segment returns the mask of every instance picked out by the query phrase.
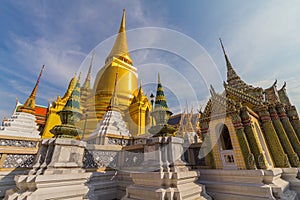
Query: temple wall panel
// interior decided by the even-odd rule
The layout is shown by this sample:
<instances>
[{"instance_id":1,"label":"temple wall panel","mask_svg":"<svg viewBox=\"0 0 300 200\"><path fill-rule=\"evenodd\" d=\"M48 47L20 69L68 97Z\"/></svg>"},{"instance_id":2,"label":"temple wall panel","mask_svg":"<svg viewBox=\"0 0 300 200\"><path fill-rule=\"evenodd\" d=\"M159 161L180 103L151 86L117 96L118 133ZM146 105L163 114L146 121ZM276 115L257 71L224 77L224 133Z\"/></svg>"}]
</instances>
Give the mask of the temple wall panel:
<instances>
[{"instance_id":1,"label":"temple wall panel","mask_svg":"<svg viewBox=\"0 0 300 200\"><path fill-rule=\"evenodd\" d=\"M213 147L212 152L213 150L213 155L215 164L217 169L219 169L223 168L223 167L220 150L219 138L220 134L216 132L216 127L222 124L225 124L229 130L231 142L232 142L234 156L234 160L237 169L246 169L246 167L243 155L241 151L241 150L238 138L237 139L236 131L234 127L230 117L224 117L226 118L215 119L210 121L209 126L209 130L212 143Z\"/></svg>"}]
</instances>

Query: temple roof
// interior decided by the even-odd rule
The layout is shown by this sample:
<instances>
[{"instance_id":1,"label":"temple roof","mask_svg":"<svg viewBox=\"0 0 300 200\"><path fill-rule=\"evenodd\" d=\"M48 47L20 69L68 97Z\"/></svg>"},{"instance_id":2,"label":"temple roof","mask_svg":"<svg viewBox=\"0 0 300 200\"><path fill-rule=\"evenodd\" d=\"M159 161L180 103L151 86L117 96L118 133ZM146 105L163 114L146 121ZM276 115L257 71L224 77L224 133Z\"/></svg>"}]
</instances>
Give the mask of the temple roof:
<instances>
[{"instance_id":1,"label":"temple roof","mask_svg":"<svg viewBox=\"0 0 300 200\"><path fill-rule=\"evenodd\" d=\"M238 104L234 100L227 97L226 98L226 93L219 94L215 91L213 87L211 85L210 94L211 92L211 96L207 103L203 113L201 111L201 119L208 119L211 117L216 117L220 116L222 117L227 113L231 113L229 112L235 111Z\"/></svg>"},{"instance_id":2,"label":"temple roof","mask_svg":"<svg viewBox=\"0 0 300 200\"><path fill-rule=\"evenodd\" d=\"M239 101L244 102L246 102L254 106L261 106L262 104L262 100L250 94L237 89L224 82L224 86L226 94L229 95L236 97Z\"/></svg>"},{"instance_id":3,"label":"temple roof","mask_svg":"<svg viewBox=\"0 0 300 200\"><path fill-rule=\"evenodd\" d=\"M126 34L126 12L124 8L120 26L119 31L112 49L110 53L106 59L106 64L112 57L116 57L130 64L132 64L132 59L131 61L130 55L128 51L128 48Z\"/></svg>"}]
</instances>

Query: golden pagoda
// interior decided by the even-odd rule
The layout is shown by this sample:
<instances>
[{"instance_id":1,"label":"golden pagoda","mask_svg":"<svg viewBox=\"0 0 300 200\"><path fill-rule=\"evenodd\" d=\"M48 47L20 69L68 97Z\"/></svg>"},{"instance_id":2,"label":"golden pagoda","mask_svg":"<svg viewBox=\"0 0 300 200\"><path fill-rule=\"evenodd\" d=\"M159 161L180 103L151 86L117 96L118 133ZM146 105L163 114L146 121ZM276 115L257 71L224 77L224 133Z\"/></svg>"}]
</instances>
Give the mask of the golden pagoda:
<instances>
[{"instance_id":1,"label":"golden pagoda","mask_svg":"<svg viewBox=\"0 0 300 200\"><path fill-rule=\"evenodd\" d=\"M130 131L133 136L143 134L146 132L146 127L149 122L151 107L151 105L147 97L141 92L139 94L138 83L138 77L137 68L133 66L128 49L125 24L126 22L126 13L124 8L119 31L114 44L107 58L106 58L104 66L98 71L90 97L87 98L85 102L81 101L84 105L86 114L78 124L82 128L84 129L85 135L85 139L95 129L97 124L103 117L109 105L114 89L114 78L116 73L118 73L119 79L116 88L118 92L119 107Z\"/></svg>"}]
</instances>

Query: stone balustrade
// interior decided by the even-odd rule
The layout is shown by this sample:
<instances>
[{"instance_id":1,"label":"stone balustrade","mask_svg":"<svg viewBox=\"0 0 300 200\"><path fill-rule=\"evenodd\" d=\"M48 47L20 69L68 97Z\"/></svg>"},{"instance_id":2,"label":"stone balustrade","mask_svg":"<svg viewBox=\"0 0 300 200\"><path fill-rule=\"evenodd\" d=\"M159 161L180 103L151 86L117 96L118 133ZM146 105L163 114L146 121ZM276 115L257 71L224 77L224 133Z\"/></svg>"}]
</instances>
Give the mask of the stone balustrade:
<instances>
[{"instance_id":1,"label":"stone balustrade","mask_svg":"<svg viewBox=\"0 0 300 200\"><path fill-rule=\"evenodd\" d=\"M295 194L300 192L300 183L298 177L298 169L292 168L273 170L213 170L209 169L209 162L206 158L207 151L205 144L195 143L188 146L183 147L184 153L182 158L191 169L196 169L200 178L198 183L205 184L208 193L213 195L216 199L225 198L238 198L242 197L246 199L254 197L259 199L270 198L288 197L295 198ZM89 180L86 184L89 191L86 196L90 199L120 199L125 196L127 186L134 184L130 174L143 171L145 160L144 152L145 146L149 145L144 138L127 141L129 145L100 145L88 144L85 148L82 166L90 174ZM37 153L41 144L40 139L36 138L29 138L5 136L0 136L0 198L4 197L6 190L10 189L15 187L14 178L24 174L28 174L32 167ZM242 187L250 191L241 196L239 192ZM232 154L229 152L223 152L225 157ZM224 186L230 182L230 187ZM232 162L228 158L229 165ZM279 188L283 185L283 190ZM257 193L251 193L252 190ZM261 186L266 189L261 189Z\"/></svg>"}]
</instances>

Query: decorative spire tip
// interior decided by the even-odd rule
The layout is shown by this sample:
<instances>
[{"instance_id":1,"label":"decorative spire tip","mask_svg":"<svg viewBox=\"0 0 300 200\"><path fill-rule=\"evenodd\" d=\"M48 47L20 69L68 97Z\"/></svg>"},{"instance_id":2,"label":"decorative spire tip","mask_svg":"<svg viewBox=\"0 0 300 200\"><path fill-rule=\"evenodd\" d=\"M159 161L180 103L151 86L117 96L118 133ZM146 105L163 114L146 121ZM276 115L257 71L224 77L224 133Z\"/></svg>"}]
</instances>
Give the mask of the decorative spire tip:
<instances>
[{"instance_id":1,"label":"decorative spire tip","mask_svg":"<svg viewBox=\"0 0 300 200\"><path fill-rule=\"evenodd\" d=\"M118 33L125 32L126 22L126 11L127 10L123 9L122 19L119 31L120 32Z\"/></svg>"},{"instance_id":2,"label":"decorative spire tip","mask_svg":"<svg viewBox=\"0 0 300 200\"><path fill-rule=\"evenodd\" d=\"M80 81L82 74L80 71L78 78L78 83Z\"/></svg>"},{"instance_id":3,"label":"decorative spire tip","mask_svg":"<svg viewBox=\"0 0 300 200\"><path fill-rule=\"evenodd\" d=\"M220 36L219 40L223 51L224 55L226 55L225 49L221 38Z\"/></svg>"},{"instance_id":4,"label":"decorative spire tip","mask_svg":"<svg viewBox=\"0 0 300 200\"><path fill-rule=\"evenodd\" d=\"M158 83L160 84L161 83L160 74L158 71Z\"/></svg>"}]
</instances>

